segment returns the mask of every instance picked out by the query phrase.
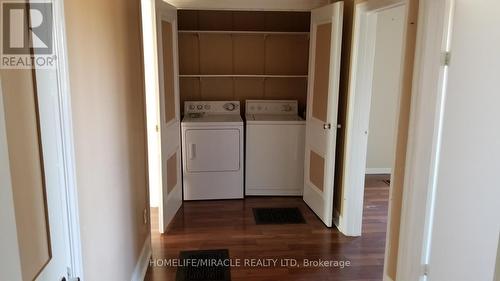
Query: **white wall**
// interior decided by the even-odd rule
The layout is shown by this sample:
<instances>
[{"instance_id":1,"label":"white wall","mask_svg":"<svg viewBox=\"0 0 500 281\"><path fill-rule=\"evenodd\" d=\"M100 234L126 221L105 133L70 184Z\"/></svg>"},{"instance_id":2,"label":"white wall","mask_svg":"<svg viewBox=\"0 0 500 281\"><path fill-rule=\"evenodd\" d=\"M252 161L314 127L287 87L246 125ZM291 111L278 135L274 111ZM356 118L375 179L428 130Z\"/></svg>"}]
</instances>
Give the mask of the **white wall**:
<instances>
[{"instance_id":1,"label":"white wall","mask_svg":"<svg viewBox=\"0 0 500 281\"><path fill-rule=\"evenodd\" d=\"M449 81L443 117L442 138L438 168L433 229L431 241L430 266L429 281L453 280L458 281L493 281L499 240L500 224L500 183L499 179L500 165L500 54L500 34L498 28L500 24L500 2L493 0L456 0L456 8L451 47L452 56L449 71Z\"/></svg>"},{"instance_id":2,"label":"white wall","mask_svg":"<svg viewBox=\"0 0 500 281\"><path fill-rule=\"evenodd\" d=\"M380 12L377 18L377 38L374 65L374 74L372 88L372 94L367 155L367 173L390 173L394 160L397 107L398 97L400 93L399 83L400 79L402 54L403 34L405 24L404 20L405 12L405 6L400 6L384 11Z\"/></svg>"},{"instance_id":3,"label":"white wall","mask_svg":"<svg viewBox=\"0 0 500 281\"><path fill-rule=\"evenodd\" d=\"M86 281L110 280L131 280L141 256L141 251L149 245L150 224L144 222L143 211L149 208L147 173L146 127L144 93L144 80L142 50L140 0L87 0L87 1L65 1L65 13L73 118L77 182L84 272Z\"/></svg>"}]
</instances>

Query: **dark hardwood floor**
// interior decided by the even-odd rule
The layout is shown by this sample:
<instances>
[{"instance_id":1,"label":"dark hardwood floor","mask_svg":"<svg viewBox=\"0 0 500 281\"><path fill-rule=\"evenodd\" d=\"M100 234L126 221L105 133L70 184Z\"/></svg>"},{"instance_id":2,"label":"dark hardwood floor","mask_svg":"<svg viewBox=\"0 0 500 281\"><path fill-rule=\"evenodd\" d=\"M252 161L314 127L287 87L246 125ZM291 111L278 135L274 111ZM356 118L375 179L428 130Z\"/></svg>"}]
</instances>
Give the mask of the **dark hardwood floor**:
<instances>
[{"instance_id":1,"label":"dark hardwood floor","mask_svg":"<svg viewBox=\"0 0 500 281\"><path fill-rule=\"evenodd\" d=\"M159 236L156 222L152 225L153 259L177 259L180 251L207 249L228 249L232 259L258 259L296 259L301 267L251 267L245 266L231 267L231 280L236 281L240 280L265 281L339 280L366 281L382 280L384 257L389 188L386 182L388 176L367 176L364 207L363 235L359 237L345 237L335 228L327 229L299 197L251 197L244 200L232 200L185 202L171 224L166 234ZM255 225L252 211L253 207L299 207L308 224L282 225ZM160 281L175 280L176 267L157 266L149 268L145 280L150 281ZM303 267L303 259L316 260L320 259L350 262L350 266L342 268L336 267ZM157 222L157 214L153 214L152 221Z\"/></svg>"}]
</instances>

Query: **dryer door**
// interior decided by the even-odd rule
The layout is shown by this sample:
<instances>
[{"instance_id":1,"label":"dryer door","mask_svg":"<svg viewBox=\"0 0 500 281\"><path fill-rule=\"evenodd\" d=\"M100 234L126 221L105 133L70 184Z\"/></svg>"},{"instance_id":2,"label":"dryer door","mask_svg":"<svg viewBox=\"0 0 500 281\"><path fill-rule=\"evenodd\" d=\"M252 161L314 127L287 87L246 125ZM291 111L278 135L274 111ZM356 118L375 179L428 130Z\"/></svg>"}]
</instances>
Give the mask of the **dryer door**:
<instances>
[{"instance_id":1,"label":"dryer door","mask_svg":"<svg viewBox=\"0 0 500 281\"><path fill-rule=\"evenodd\" d=\"M240 168L240 129L188 129L185 134L186 156L187 172L219 172L238 171Z\"/></svg>"}]
</instances>

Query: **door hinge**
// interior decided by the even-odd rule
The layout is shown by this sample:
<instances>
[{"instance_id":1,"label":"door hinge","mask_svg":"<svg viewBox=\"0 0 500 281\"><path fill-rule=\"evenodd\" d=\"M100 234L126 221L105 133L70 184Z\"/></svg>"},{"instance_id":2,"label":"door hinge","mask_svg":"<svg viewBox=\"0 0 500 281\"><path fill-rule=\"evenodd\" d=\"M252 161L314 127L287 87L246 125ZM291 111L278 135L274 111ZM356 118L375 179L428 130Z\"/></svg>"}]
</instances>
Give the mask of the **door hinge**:
<instances>
[{"instance_id":1,"label":"door hinge","mask_svg":"<svg viewBox=\"0 0 500 281\"><path fill-rule=\"evenodd\" d=\"M423 273L421 273L425 276L428 276L429 274L429 264L424 264L422 269Z\"/></svg>"},{"instance_id":2,"label":"door hinge","mask_svg":"<svg viewBox=\"0 0 500 281\"><path fill-rule=\"evenodd\" d=\"M67 267L67 273L68 279L66 280L71 281L80 281L80 278L78 277L73 277L73 273L71 268L69 267Z\"/></svg>"},{"instance_id":3,"label":"door hinge","mask_svg":"<svg viewBox=\"0 0 500 281\"><path fill-rule=\"evenodd\" d=\"M451 52L448 51L443 53L443 65L445 66L449 66L451 61Z\"/></svg>"},{"instance_id":4,"label":"door hinge","mask_svg":"<svg viewBox=\"0 0 500 281\"><path fill-rule=\"evenodd\" d=\"M156 132L159 132L159 126L157 124L155 127Z\"/></svg>"}]
</instances>

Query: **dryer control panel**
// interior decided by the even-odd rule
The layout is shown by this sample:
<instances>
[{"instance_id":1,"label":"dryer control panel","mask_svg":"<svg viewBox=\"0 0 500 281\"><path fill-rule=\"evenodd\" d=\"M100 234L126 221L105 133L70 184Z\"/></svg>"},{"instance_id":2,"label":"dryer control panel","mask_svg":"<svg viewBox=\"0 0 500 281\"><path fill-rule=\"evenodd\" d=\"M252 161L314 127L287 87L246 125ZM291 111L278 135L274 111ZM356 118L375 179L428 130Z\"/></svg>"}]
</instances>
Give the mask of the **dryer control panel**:
<instances>
[{"instance_id":1,"label":"dryer control panel","mask_svg":"<svg viewBox=\"0 0 500 281\"><path fill-rule=\"evenodd\" d=\"M186 101L184 104L184 114L204 114L208 115L215 114L240 114L240 101Z\"/></svg>"},{"instance_id":2,"label":"dryer control panel","mask_svg":"<svg viewBox=\"0 0 500 281\"><path fill-rule=\"evenodd\" d=\"M246 114L258 114L279 115L298 115L298 102L295 100L246 100Z\"/></svg>"}]
</instances>

